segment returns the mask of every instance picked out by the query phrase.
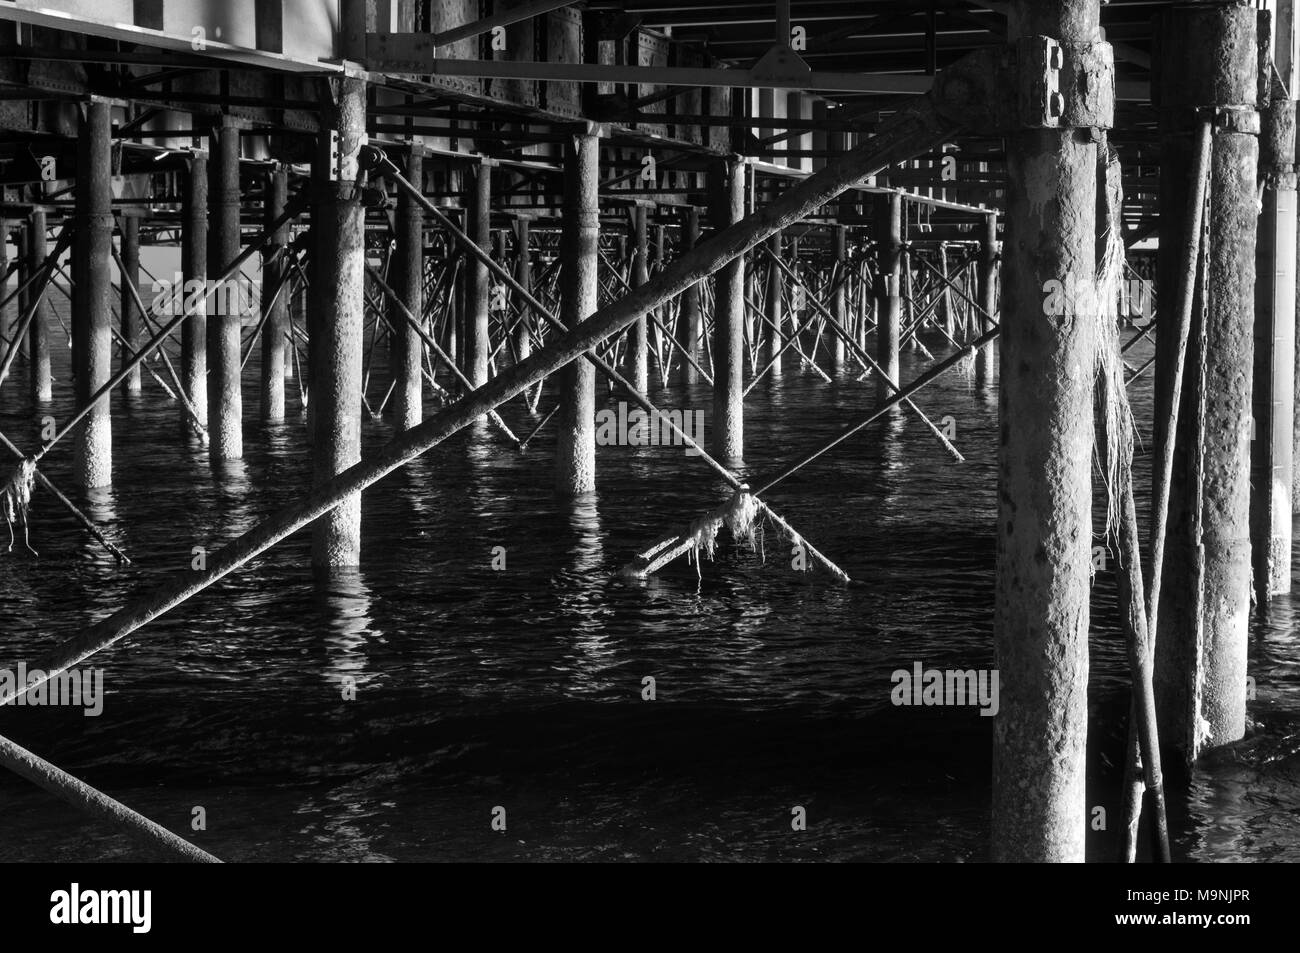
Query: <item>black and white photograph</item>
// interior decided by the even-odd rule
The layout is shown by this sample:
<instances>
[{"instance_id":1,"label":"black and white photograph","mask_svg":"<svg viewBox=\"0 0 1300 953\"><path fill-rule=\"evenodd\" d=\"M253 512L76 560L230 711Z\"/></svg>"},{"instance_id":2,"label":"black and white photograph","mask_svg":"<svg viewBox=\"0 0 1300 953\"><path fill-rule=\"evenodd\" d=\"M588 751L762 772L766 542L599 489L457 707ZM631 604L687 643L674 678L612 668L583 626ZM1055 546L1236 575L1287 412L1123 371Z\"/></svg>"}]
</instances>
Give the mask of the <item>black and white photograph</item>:
<instances>
[{"instance_id":1,"label":"black and white photograph","mask_svg":"<svg viewBox=\"0 0 1300 953\"><path fill-rule=\"evenodd\" d=\"M162 935L205 902L184 884L304 889L387 878L375 865L895 865L898 910L917 903L915 868L972 904L1016 883L1043 896L1064 881L1005 865L1080 864L1077 928L1150 937L1171 926L1240 938L1269 919L1268 893L1241 871L1300 860L1300 562L1294 560L1297 483L1297 101L1300 97L1300 2L1276 0L0 0L0 822L5 922L89 936Z\"/></svg>"}]
</instances>

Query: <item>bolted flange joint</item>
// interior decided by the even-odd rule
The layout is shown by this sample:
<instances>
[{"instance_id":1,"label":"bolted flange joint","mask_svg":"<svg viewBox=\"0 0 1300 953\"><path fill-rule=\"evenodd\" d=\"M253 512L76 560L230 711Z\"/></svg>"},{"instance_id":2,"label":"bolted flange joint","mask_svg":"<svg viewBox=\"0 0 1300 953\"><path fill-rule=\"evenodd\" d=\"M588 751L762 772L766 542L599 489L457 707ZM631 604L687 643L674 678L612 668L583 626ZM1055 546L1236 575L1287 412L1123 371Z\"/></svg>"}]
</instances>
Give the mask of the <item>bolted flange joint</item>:
<instances>
[{"instance_id":1,"label":"bolted flange joint","mask_svg":"<svg viewBox=\"0 0 1300 953\"><path fill-rule=\"evenodd\" d=\"M1013 129L1055 129L1088 128L1102 130L1113 128L1115 101L1115 83L1113 51L1109 43L1099 40L1087 44L1067 45L1046 36L1028 36L1020 39L1008 49L1009 68L1014 71L1018 94L1015 104L1017 115L1008 118Z\"/></svg>"}]
</instances>

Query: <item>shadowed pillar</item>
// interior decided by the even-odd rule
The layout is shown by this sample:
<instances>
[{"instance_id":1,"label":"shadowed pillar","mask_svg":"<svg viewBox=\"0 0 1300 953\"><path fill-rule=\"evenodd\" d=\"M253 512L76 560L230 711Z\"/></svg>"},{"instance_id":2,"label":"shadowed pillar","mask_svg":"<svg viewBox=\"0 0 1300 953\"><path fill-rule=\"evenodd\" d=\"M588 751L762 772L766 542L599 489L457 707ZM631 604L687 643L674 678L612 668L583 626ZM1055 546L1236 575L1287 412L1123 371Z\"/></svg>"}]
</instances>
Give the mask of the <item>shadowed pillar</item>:
<instances>
[{"instance_id":1,"label":"shadowed pillar","mask_svg":"<svg viewBox=\"0 0 1300 953\"><path fill-rule=\"evenodd\" d=\"M112 376L111 271L113 217L111 209L111 105L106 101L92 100L86 104L78 146L76 197L76 230L73 243L73 365L77 406L81 409ZM97 402L74 431L73 483L85 488L108 487L112 481L112 444L110 397Z\"/></svg>"},{"instance_id":2,"label":"shadowed pillar","mask_svg":"<svg viewBox=\"0 0 1300 953\"><path fill-rule=\"evenodd\" d=\"M722 461L736 462L744 457L744 409L743 405L745 301L745 260L742 254L715 272L715 316L713 346L714 365L713 416L710 448L713 456ZM718 232L740 221L744 216L746 165L733 158L712 161L708 172L711 197L710 219L714 231Z\"/></svg>"},{"instance_id":3,"label":"shadowed pillar","mask_svg":"<svg viewBox=\"0 0 1300 953\"><path fill-rule=\"evenodd\" d=\"M423 342L417 328L393 309L392 363L395 383L393 406L394 425L403 431L418 424L423 420L423 380L422 376ZM396 224L396 236L394 288L409 311L418 320L423 321L423 209L415 199L404 190L399 190ZM408 154L405 176L416 189L423 189L423 147L412 146Z\"/></svg>"}]
</instances>

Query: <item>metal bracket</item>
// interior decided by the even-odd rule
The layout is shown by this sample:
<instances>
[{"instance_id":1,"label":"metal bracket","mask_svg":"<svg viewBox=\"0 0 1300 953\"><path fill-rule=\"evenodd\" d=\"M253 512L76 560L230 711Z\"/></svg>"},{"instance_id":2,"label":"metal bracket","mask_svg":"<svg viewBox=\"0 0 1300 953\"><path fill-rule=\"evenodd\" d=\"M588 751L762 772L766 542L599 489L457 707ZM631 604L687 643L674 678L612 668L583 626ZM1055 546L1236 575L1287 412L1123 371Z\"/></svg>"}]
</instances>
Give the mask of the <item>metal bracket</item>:
<instances>
[{"instance_id":1,"label":"metal bracket","mask_svg":"<svg viewBox=\"0 0 1300 953\"><path fill-rule=\"evenodd\" d=\"M1261 132L1261 124L1260 113L1252 107L1246 106L1221 106L1213 108L1209 117L1215 130L1243 134L1259 136Z\"/></svg>"},{"instance_id":2,"label":"metal bracket","mask_svg":"<svg viewBox=\"0 0 1300 953\"><path fill-rule=\"evenodd\" d=\"M771 48L752 68L750 72L753 78L761 83L769 83L776 88L806 84L811 70L807 63L787 45L778 43Z\"/></svg>"},{"instance_id":3,"label":"metal bracket","mask_svg":"<svg viewBox=\"0 0 1300 953\"><path fill-rule=\"evenodd\" d=\"M1012 49L1016 72L1018 114L1013 122L1016 128L1045 129L1094 128L1108 129L1113 127L1115 96L1114 56L1110 45L1103 40L1080 46L1064 46L1048 36L1033 36L1020 39Z\"/></svg>"},{"instance_id":4,"label":"metal bracket","mask_svg":"<svg viewBox=\"0 0 1300 953\"><path fill-rule=\"evenodd\" d=\"M1035 36L1022 39L1016 44L1016 60L1019 66L1018 107L1021 124L1031 128L1057 128L1064 113L1064 99L1061 93L1061 71L1064 64L1064 56L1060 43L1046 36Z\"/></svg>"},{"instance_id":5,"label":"metal bracket","mask_svg":"<svg viewBox=\"0 0 1300 953\"><path fill-rule=\"evenodd\" d=\"M368 144L368 138L365 134L360 137L354 150L347 153L343 152L339 132L335 130L329 130L330 168L331 181L350 183L357 179L360 171L359 158L362 148Z\"/></svg>"}]
</instances>

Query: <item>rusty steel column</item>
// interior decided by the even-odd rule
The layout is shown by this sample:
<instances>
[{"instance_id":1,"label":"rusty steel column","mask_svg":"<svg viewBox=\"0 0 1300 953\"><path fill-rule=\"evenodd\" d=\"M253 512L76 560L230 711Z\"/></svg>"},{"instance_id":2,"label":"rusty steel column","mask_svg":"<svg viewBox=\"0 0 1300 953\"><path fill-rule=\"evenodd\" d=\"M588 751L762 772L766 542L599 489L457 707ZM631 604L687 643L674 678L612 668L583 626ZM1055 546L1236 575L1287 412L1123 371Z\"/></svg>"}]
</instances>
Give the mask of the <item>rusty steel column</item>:
<instances>
[{"instance_id":1,"label":"rusty steel column","mask_svg":"<svg viewBox=\"0 0 1300 953\"><path fill-rule=\"evenodd\" d=\"M994 320L999 312L998 279L999 245L997 234L997 213L988 213L984 217L978 266L978 303L987 316L979 316L981 332L986 334L993 329ZM976 379L978 387L989 387L993 384L996 354L999 346L995 341L984 345L976 354Z\"/></svg>"},{"instance_id":2,"label":"rusty steel column","mask_svg":"<svg viewBox=\"0 0 1300 953\"><path fill-rule=\"evenodd\" d=\"M1255 366L1253 410L1251 525L1254 584L1261 605L1274 595L1291 592L1292 504L1295 354L1297 219L1295 156L1296 103L1280 88L1263 115L1260 167L1265 186L1262 211L1259 219L1256 278Z\"/></svg>"},{"instance_id":3,"label":"rusty steel column","mask_svg":"<svg viewBox=\"0 0 1300 953\"><path fill-rule=\"evenodd\" d=\"M560 278L562 323L572 329L597 310L598 298L599 186L599 136L588 132L573 135L564 146L564 206ZM594 492L596 484L595 455L595 367L586 359L578 357L561 370L555 486L558 494L568 497Z\"/></svg>"},{"instance_id":4,"label":"rusty steel column","mask_svg":"<svg viewBox=\"0 0 1300 953\"><path fill-rule=\"evenodd\" d=\"M49 403L52 399L52 378L50 358L49 333L50 317L48 297L44 294L34 313L28 334L29 373L30 395L33 402L38 404ZM31 213L26 231L26 254L27 268L25 273L19 272L19 281L25 280L27 275L34 274L43 267L48 251L46 232L46 213L44 209L34 209Z\"/></svg>"},{"instance_id":5,"label":"rusty steel column","mask_svg":"<svg viewBox=\"0 0 1300 953\"><path fill-rule=\"evenodd\" d=\"M628 336L627 371L625 375L636 390L643 394L647 393L649 385L648 341L647 332L648 318L643 314L629 327ZM642 286L649 280L648 215L646 206L638 204L633 209L633 257L630 286L634 288Z\"/></svg>"},{"instance_id":6,"label":"rusty steel column","mask_svg":"<svg viewBox=\"0 0 1300 953\"><path fill-rule=\"evenodd\" d=\"M488 269L482 262L471 258L467 263L465 342L466 376L475 389L488 381L488 361L491 350L489 332L490 310L490 286ZM485 160L477 166L472 175L473 192L469 206L467 232L472 241L481 248L490 250L491 236L490 220L491 212L491 164Z\"/></svg>"},{"instance_id":7,"label":"rusty steel column","mask_svg":"<svg viewBox=\"0 0 1300 953\"><path fill-rule=\"evenodd\" d=\"M900 365L899 355L902 305L901 289L902 231L902 198L898 192L876 197L875 208L879 268L876 281L877 323L877 360L881 368L895 385L899 383ZM877 400L883 403L895 392L885 380L877 378Z\"/></svg>"},{"instance_id":8,"label":"rusty steel column","mask_svg":"<svg viewBox=\"0 0 1300 953\"><path fill-rule=\"evenodd\" d=\"M1164 12L1158 25L1161 44L1157 66L1162 140L1161 232L1158 288L1175 288L1186 228L1184 204L1193 150L1190 137L1205 109L1214 119L1208 224L1208 256L1188 346L1169 506L1168 535L1159 609L1155 677L1161 742L1179 748L1190 761L1201 750L1240 739L1245 732L1246 670L1250 591L1249 497L1258 148L1256 17L1252 6L1180 4ZM1156 460L1164 447L1176 324L1163 321L1157 323Z\"/></svg>"},{"instance_id":9,"label":"rusty steel column","mask_svg":"<svg viewBox=\"0 0 1300 953\"><path fill-rule=\"evenodd\" d=\"M72 316L74 384L78 409L85 406L96 392L112 377L111 278L110 270L113 226L111 181L112 144L111 133L111 104L94 98L86 104L78 142L76 197L76 224L72 260L74 292ZM112 484L112 438L109 397L99 401L74 430L73 483L84 488L106 487Z\"/></svg>"},{"instance_id":10,"label":"rusty steel column","mask_svg":"<svg viewBox=\"0 0 1300 953\"><path fill-rule=\"evenodd\" d=\"M323 179L313 217L313 228L319 232L314 248L318 259L313 279L320 285L311 331L313 369L311 399L314 412L313 462L315 486L324 484L360 460L360 438L365 256L365 213L356 179L358 175L358 157L365 138L366 82L357 76L347 75L338 80L337 103L330 118L337 135L337 158L331 161L329 135L321 139ZM319 567L349 567L359 565L361 548L361 496L355 493L313 524L312 563Z\"/></svg>"},{"instance_id":11,"label":"rusty steel column","mask_svg":"<svg viewBox=\"0 0 1300 953\"><path fill-rule=\"evenodd\" d=\"M265 319L261 337L261 418L264 423L279 423L285 418L286 337L289 331L290 283L291 277L286 258L290 237L290 227L286 224L276 232L263 254L261 303ZM278 166L267 175L263 217L268 226L283 213L288 193L288 173L286 168Z\"/></svg>"},{"instance_id":12,"label":"rusty steel column","mask_svg":"<svg viewBox=\"0 0 1300 953\"><path fill-rule=\"evenodd\" d=\"M140 217L126 209L120 218L120 255L124 271L120 278L120 304L122 345L119 350L120 365L125 365L131 360L129 351L135 351L140 345L143 319L136 304L136 296L140 293L139 266L140 251L139 236ZM141 391L141 370L137 364L122 383L123 392L129 395L138 395Z\"/></svg>"},{"instance_id":13,"label":"rusty steel column","mask_svg":"<svg viewBox=\"0 0 1300 953\"><path fill-rule=\"evenodd\" d=\"M393 424L403 431L423 421L423 342L418 329L394 308L390 308L393 328L391 354L394 381ZM422 322L424 318L423 282L424 278L423 209L407 192L399 190L397 208L394 288L405 306L416 319ZM414 187L423 191L423 148L412 144L408 153L405 174Z\"/></svg>"},{"instance_id":14,"label":"rusty steel column","mask_svg":"<svg viewBox=\"0 0 1300 953\"><path fill-rule=\"evenodd\" d=\"M784 288L783 273L776 262L783 257L782 234L778 231L768 239L767 247L774 259L767 262L766 283L766 292L764 307L766 320L762 338L768 343L762 364L771 364L767 375L772 379L781 378L783 373L782 332L784 325Z\"/></svg>"},{"instance_id":15,"label":"rusty steel column","mask_svg":"<svg viewBox=\"0 0 1300 953\"><path fill-rule=\"evenodd\" d=\"M204 425L207 421L207 307L203 292L207 276L208 185L207 154L196 151L191 157L187 188L182 191L182 276L183 280L182 301L178 306L185 308L186 316L182 325L182 382L194 413ZM181 406L182 421L189 422L188 410Z\"/></svg>"},{"instance_id":16,"label":"rusty steel column","mask_svg":"<svg viewBox=\"0 0 1300 953\"><path fill-rule=\"evenodd\" d=\"M241 318L246 296L243 279L237 276L227 280L209 299L207 332L208 338L209 372L208 401L209 455L213 462L242 459ZM208 275L219 276L240 251L240 129L233 125L224 123L213 131L209 170L210 238L208 250Z\"/></svg>"},{"instance_id":17,"label":"rusty steel column","mask_svg":"<svg viewBox=\"0 0 1300 953\"><path fill-rule=\"evenodd\" d=\"M680 299L680 311L677 328L679 342L685 353L699 363L701 356L702 320L701 305L701 287L697 284L683 293ZM678 253L679 257L693 249L700 239L699 208L692 206L687 208L682 228L681 244ZM689 386L699 382L699 372L689 360L683 359L679 365L679 381Z\"/></svg>"},{"instance_id":18,"label":"rusty steel column","mask_svg":"<svg viewBox=\"0 0 1300 953\"><path fill-rule=\"evenodd\" d=\"M1098 135L1065 124L1048 128L1051 103L1044 103L1043 117L1022 114L1006 138L1008 175L1001 351L998 540L995 604L994 665L1000 680L1000 709L994 724L992 858L1012 862L1083 862L1087 826L1086 773L1089 602L1091 582L1093 416L1098 332L1096 311L1055 316L1045 309L1044 284L1071 276L1092 282L1097 264ZM1087 79L1063 94L1083 98L1089 90L1111 90L1113 72L1095 73L1084 66L1086 52L1099 38L1100 0L1015 0L1009 14L1008 42L1033 47L1059 43L1063 77L1078 64ZM1025 56L1011 98L1034 102L1045 81ZM1114 102L1107 102L1092 123L1106 129L1111 123ZM1070 101L1062 107L1073 112L1082 106Z\"/></svg>"},{"instance_id":19,"label":"rusty steel column","mask_svg":"<svg viewBox=\"0 0 1300 953\"><path fill-rule=\"evenodd\" d=\"M515 230L517 249L515 276L520 286L531 293L532 287L531 238L530 221L525 217L519 217L515 223ZM530 310L525 302L521 300L519 304L520 311L515 340L518 360L524 361L532 353L532 338L530 320Z\"/></svg>"},{"instance_id":20,"label":"rusty steel column","mask_svg":"<svg viewBox=\"0 0 1300 953\"><path fill-rule=\"evenodd\" d=\"M833 231L832 248L834 290L831 301L831 313L845 334L849 334L848 309L848 300L846 274L849 266L847 255L847 228L843 226L836 226ZM843 334L830 334L831 350L831 376L836 379L843 374L846 366L846 348Z\"/></svg>"},{"instance_id":21,"label":"rusty steel column","mask_svg":"<svg viewBox=\"0 0 1300 953\"><path fill-rule=\"evenodd\" d=\"M9 274L8 255L8 243L10 235L9 222L0 216L0 300L8 293ZM10 322L6 317L8 310L8 305L0 305L0 334L7 338L11 338L13 333ZM15 236L15 267L20 267L26 254L24 242ZM17 309L14 320L15 324L22 311Z\"/></svg>"},{"instance_id":22,"label":"rusty steel column","mask_svg":"<svg viewBox=\"0 0 1300 953\"><path fill-rule=\"evenodd\" d=\"M744 347L746 270L743 254L715 273L715 309L713 344L713 413L710 451L720 461L740 461L744 453ZM710 218L715 233L740 221L745 216L745 195L746 165L737 158L714 160L710 165L708 175L711 201Z\"/></svg>"}]
</instances>

